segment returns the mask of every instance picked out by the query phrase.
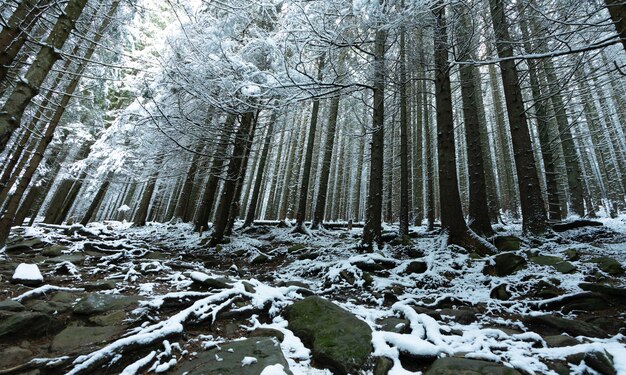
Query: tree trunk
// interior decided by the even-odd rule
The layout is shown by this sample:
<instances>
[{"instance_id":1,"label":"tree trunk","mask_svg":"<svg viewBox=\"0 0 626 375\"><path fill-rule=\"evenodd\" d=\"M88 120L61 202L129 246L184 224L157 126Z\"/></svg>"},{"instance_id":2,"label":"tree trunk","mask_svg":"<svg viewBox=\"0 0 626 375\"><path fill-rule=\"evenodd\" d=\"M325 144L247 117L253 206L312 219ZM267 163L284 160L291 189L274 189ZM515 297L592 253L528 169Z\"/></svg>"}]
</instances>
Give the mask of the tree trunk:
<instances>
[{"instance_id":1,"label":"tree trunk","mask_svg":"<svg viewBox=\"0 0 626 375\"><path fill-rule=\"evenodd\" d=\"M163 154L158 154L155 159L153 166L153 171L146 182L146 185L142 194L141 199L133 220L133 225L137 227L141 227L145 226L148 216L148 212L153 196L154 192L162 161L163 161Z\"/></svg>"},{"instance_id":2,"label":"tree trunk","mask_svg":"<svg viewBox=\"0 0 626 375\"><path fill-rule=\"evenodd\" d=\"M240 125L235 136L235 141L233 151L229 162L228 169L225 180L216 214L216 218L211 239L209 243L209 247L213 247L222 242L228 223L230 217L230 213L233 208L235 193L236 195L237 184L241 177L242 165L245 157L246 149L249 148L252 141L254 123L254 115L251 111L241 116Z\"/></svg>"},{"instance_id":3,"label":"tree trunk","mask_svg":"<svg viewBox=\"0 0 626 375\"><path fill-rule=\"evenodd\" d=\"M376 32L374 44L374 67L372 137L371 146L369 187L368 191L366 207L366 218L363 233L363 243L367 248L372 249L373 243L379 243L381 239L382 204L383 194L384 160L384 94L386 70L384 58L386 47L386 31L380 27Z\"/></svg>"},{"instance_id":4,"label":"tree trunk","mask_svg":"<svg viewBox=\"0 0 626 375\"><path fill-rule=\"evenodd\" d=\"M626 51L626 3L624 3L624 0L604 0L609 12L615 26L617 32L620 37L625 51Z\"/></svg>"},{"instance_id":5,"label":"tree trunk","mask_svg":"<svg viewBox=\"0 0 626 375\"><path fill-rule=\"evenodd\" d=\"M256 214L259 197L262 185L263 177L272 140L274 129L274 124L276 121L277 115L275 111L271 117L264 142L257 170L256 177L245 219L244 226L245 227L252 225Z\"/></svg>"},{"instance_id":6,"label":"tree trunk","mask_svg":"<svg viewBox=\"0 0 626 375\"><path fill-rule=\"evenodd\" d=\"M56 61L61 57L57 51L62 48L66 40L75 26L76 21L81 14L88 0L70 0L60 15L48 37L41 48L33 63L23 77L17 81L14 89L5 102L0 112L0 153L4 150L14 130L19 127L23 113L33 97L37 95L40 87ZM111 20L105 20L108 24Z\"/></svg>"},{"instance_id":7,"label":"tree trunk","mask_svg":"<svg viewBox=\"0 0 626 375\"><path fill-rule=\"evenodd\" d=\"M198 164L204 147L204 141L198 139L188 171L178 198L173 220L184 220L189 217L188 212L191 208L190 201L192 191L198 168Z\"/></svg>"},{"instance_id":8,"label":"tree trunk","mask_svg":"<svg viewBox=\"0 0 626 375\"><path fill-rule=\"evenodd\" d=\"M82 219L80 223L81 225L86 226L91 220L99 208L110 185L111 180L113 176L113 172L109 172L95 195L92 199L90 204Z\"/></svg>"},{"instance_id":9,"label":"tree trunk","mask_svg":"<svg viewBox=\"0 0 626 375\"><path fill-rule=\"evenodd\" d=\"M212 211L219 182L227 160L226 154L230 141L236 116L230 113L226 118L223 129L220 136L208 179L199 206L195 224L195 230L199 232L204 229L208 229L208 222Z\"/></svg>"},{"instance_id":10,"label":"tree trunk","mask_svg":"<svg viewBox=\"0 0 626 375\"><path fill-rule=\"evenodd\" d=\"M502 60L499 64L501 69L513 146L516 169L518 177L518 183L523 220L523 232L539 235L545 234L549 230L546 213L539 182L527 121L520 85L514 60L510 59L513 55L509 33L509 27L505 17L503 0L490 0L492 18L494 31L496 36L496 44L499 56Z\"/></svg>"}]
</instances>

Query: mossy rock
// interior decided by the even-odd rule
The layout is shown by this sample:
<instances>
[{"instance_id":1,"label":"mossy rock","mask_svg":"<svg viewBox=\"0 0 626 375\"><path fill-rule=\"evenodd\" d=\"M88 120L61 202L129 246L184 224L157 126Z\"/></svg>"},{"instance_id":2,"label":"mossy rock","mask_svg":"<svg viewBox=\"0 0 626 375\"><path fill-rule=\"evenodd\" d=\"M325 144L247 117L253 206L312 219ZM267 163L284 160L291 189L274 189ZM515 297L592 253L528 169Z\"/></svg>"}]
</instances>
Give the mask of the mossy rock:
<instances>
[{"instance_id":1,"label":"mossy rock","mask_svg":"<svg viewBox=\"0 0 626 375\"><path fill-rule=\"evenodd\" d=\"M8 340L12 342L19 342L20 339L32 337L32 338L45 336L55 332L62 328L62 324L48 315L40 312L18 312L0 320L0 340Z\"/></svg>"},{"instance_id":2,"label":"mossy rock","mask_svg":"<svg viewBox=\"0 0 626 375\"><path fill-rule=\"evenodd\" d=\"M496 248L500 251L512 251L519 250L521 245L521 241L518 237L514 236L497 236L493 238L493 243Z\"/></svg>"},{"instance_id":3,"label":"mossy rock","mask_svg":"<svg viewBox=\"0 0 626 375\"><path fill-rule=\"evenodd\" d=\"M266 255L264 254L260 254L258 255L252 259L251 263L252 265L256 265L266 263L271 259Z\"/></svg>"},{"instance_id":4,"label":"mossy rock","mask_svg":"<svg viewBox=\"0 0 626 375\"><path fill-rule=\"evenodd\" d=\"M288 328L301 339L304 344L312 350L313 365L330 369L333 373L341 375L351 373L356 373L364 367L371 352L371 345L372 335L371 328L364 322L346 310L325 299L315 296L311 296L295 303L287 309Z\"/></svg>"},{"instance_id":5,"label":"mossy rock","mask_svg":"<svg viewBox=\"0 0 626 375\"><path fill-rule=\"evenodd\" d=\"M577 268L572 264L560 258L561 257L540 255L533 257L529 257L530 261L536 264L547 266L551 266L552 267L559 272L565 274L574 272Z\"/></svg>"},{"instance_id":6,"label":"mossy rock","mask_svg":"<svg viewBox=\"0 0 626 375\"><path fill-rule=\"evenodd\" d=\"M425 373L425 375L521 375L520 372L512 368L497 363L478 360L452 357L444 357L436 360Z\"/></svg>"},{"instance_id":7,"label":"mossy rock","mask_svg":"<svg viewBox=\"0 0 626 375\"><path fill-rule=\"evenodd\" d=\"M495 265L486 265L482 272L485 274L494 274L500 277L507 276L513 274L518 271L526 267L527 263L525 259L522 257L513 253L504 253L496 256L494 260L495 260Z\"/></svg>"},{"instance_id":8,"label":"mossy rock","mask_svg":"<svg viewBox=\"0 0 626 375\"><path fill-rule=\"evenodd\" d=\"M624 269L621 264L621 263L614 259L609 257L604 256L592 259L589 262L597 264L600 269L601 270L611 275L615 276L619 276L624 274Z\"/></svg>"}]
</instances>

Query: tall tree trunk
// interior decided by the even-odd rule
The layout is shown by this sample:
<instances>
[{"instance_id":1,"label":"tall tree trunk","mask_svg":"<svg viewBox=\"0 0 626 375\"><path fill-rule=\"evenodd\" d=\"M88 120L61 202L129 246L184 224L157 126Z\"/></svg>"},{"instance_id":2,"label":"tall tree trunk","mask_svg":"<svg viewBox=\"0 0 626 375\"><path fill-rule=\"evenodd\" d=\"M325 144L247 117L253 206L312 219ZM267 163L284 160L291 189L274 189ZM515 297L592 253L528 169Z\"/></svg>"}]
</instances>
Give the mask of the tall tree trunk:
<instances>
[{"instance_id":1,"label":"tall tree trunk","mask_svg":"<svg viewBox=\"0 0 626 375\"><path fill-rule=\"evenodd\" d=\"M88 0L69 0L64 10L59 16L47 39L43 44L33 63L23 77L17 81L14 89L5 102L0 112L0 153L4 150L13 132L19 127L23 113L30 102L37 94L43 82L55 63L62 56L56 51L61 49L74 27L77 19L81 14ZM103 22L110 22L109 19Z\"/></svg>"},{"instance_id":2,"label":"tall tree trunk","mask_svg":"<svg viewBox=\"0 0 626 375\"><path fill-rule=\"evenodd\" d=\"M304 224L305 217L309 192L309 182L311 170L311 166L313 155L313 149L315 146L315 140L319 110L319 98L314 98L312 107L307 146L305 155L299 194L298 207L296 214L296 222L292 233L305 233L306 231ZM318 81L321 81L325 61L323 56L318 59Z\"/></svg>"},{"instance_id":3,"label":"tall tree trunk","mask_svg":"<svg viewBox=\"0 0 626 375\"><path fill-rule=\"evenodd\" d=\"M545 234L549 230L545 208L541 192L526 116L520 85L514 60L512 59L513 53L510 41L509 28L504 11L504 5L502 0L490 0L492 19L498 53L501 60L499 64L501 69L510 128L512 138L516 169L518 177L518 184L523 220L523 232L539 235Z\"/></svg>"},{"instance_id":4,"label":"tall tree trunk","mask_svg":"<svg viewBox=\"0 0 626 375\"><path fill-rule=\"evenodd\" d=\"M366 215L365 224L363 232L363 244L371 250L373 243L379 243L381 239L382 209L384 166L384 96L386 70L384 58L385 58L387 32L383 28L379 28L376 32L374 44L374 66L373 101L372 134L370 160L370 171L369 184L366 207Z\"/></svg>"},{"instance_id":5,"label":"tall tree trunk","mask_svg":"<svg viewBox=\"0 0 626 375\"><path fill-rule=\"evenodd\" d=\"M400 42L399 64L400 73L399 75L400 83L400 171L399 234L400 237L408 236L409 230L409 213L411 201L410 193L409 174L409 123L410 115L409 106L407 98L408 86L406 70L406 32L405 27L401 27L400 32ZM404 7L404 0L401 5Z\"/></svg>"},{"instance_id":6,"label":"tall tree trunk","mask_svg":"<svg viewBox=\"0 0 626 375\"><path fill-rule=\"evenodd\" d=\"M468 215L469 227L477 233L486 236L490 236L494 233L490 223L485 176L479 119L476 109L478 104L476 100L475 73L476 68L472 65L462 65L459 67L462 101L462 105L465 129L465 137L467 148L469 191L469 206ZM470 56L474 53L471 37L472 31L468 13L463 13L461 21L461 27L459 31L459 42L461 46L470 46L470 51L465 55Z\"/></svg>"},{"instance_id":7,"label":"tall tree trunk","mask_svg":"<svg viewBox=\"0 0 626 375\"><path fill-rule=\"evenodd\" d=\"M226 176L223 186L219 204L216 213L216 219L214 225L211 239L209 243L209 247L213 247L222 242L228 223L233 206L238 182L241 176L242 166L245 157L246 149L250 147L252 140L254 123L254 113L250 112L241 116L240 125L235 136L235 141Z\"/></svg>"},{"instance_id":8,"label":"tall tree trunk","mask_svg":"<svg viewBox=\"0 0 626 375\"><path fill-rule=\"evenodd\" d=\"M274 131L274 125L277 118L277 114L275 111L271 116L263 146L263 149L261 153L253 188L244 223L244 228L253 224L258 204L259 197L262 185L263 177L266 166L268 156Z\"/></svg>"},{"instance_id":9,"label":"tall tree trunk","mask_svg":"<svg viewBox=\"0 0 626 375\"><path fill-rule=\"evenodd\" d=\"M317 197L311 229L318 229L324 218L325 210L327 199L331 163L333 156L333 150L335 139L338 114L340 100L340 96L336 96L331 99L329 111L328 125L326 133L326 137L324 145L324 153L321 167L319 184Z\"/></svg>"},{"instance_id":10,"label":"tall tree trunk","mask_svg":"<svg viewBox=\"0 0 626 375\"><path fill-rule=\"evenodd\" d=\"M448 40L444 2L439 1L434 5L433 9L437 22L434 39L435 53L435 95L437 114L437 135L439 178L439 186L441 206L441 225L448 235L448 243L474 249L479 252L484 253L489 252L489 248L478 239L477 235L471 232L464 219L458 186L456 163L452 99L450 84L450 69L448 61Z\"/></svg>"},{"instance_id":11,"label":"tall tree trunk","mask_svg":"<svg viewBox=\"0 0 626 375\"><path fill-rule=\"evenodd\" d=\"M147 221L150 204L152 201L159 173L164 156L160 152L156 157L153 164L153 171L146 182L144 190L142 194L141 199L133 220L133 225L137 227L141 227L145 226Z\"/></svg>"},{"instance_id":12,"label":"tall tree trunk","mask_svg":"<svg viewBox=\"0 0 626 375\"><path fill-rule=\"evenodd\" d=\"M192 191L198 168L198 164L205 145L203 140L198 140L196 145L188 171L178 198L174 215L174 220L185 220L188 216L188 210L192 209L190 204Z\"/></svg>"},{"instance_id":13,"label":"tall tree trunk","mask_svg":"<svg viewBox=\"0 0 626 375\"><path fill-rule=\"evenodd\" d=\"M229 146L236 116L232 114L228 114L225 121L223 129L221 133L212 163L208 179L198 209L195 225L195 231L200 231L208 228L208 222L212 211L219 182L227 160L226 154Z\"/></svg>"},{"instance_id":14,"label":"tall tree trunk","mask_svg":"<svg viewBox=\"0 0 626 375\"><path fill-rule=\"evenodd\" d=\"M100 186L100 187L93 198L80 223L81 225L85 226L91 221L101 204L107 192L110 185L113 174L112 172L109 172Z\"/></svg>"}]
</instances>

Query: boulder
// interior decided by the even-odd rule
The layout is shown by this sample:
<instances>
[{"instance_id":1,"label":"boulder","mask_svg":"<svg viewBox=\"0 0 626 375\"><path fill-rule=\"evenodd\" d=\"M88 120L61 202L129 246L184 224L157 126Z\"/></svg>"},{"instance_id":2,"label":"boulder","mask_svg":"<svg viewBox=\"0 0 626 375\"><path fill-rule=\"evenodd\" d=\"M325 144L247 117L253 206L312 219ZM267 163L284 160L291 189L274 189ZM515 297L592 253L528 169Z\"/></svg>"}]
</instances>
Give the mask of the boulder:
<instances>
[{"instance_id":1,"label":"boulder","mask_svg":"<svg viewBox=\"0 0 626 375\"><path fill-rule=\"evenodd\" d=\"M448 308L440 310L440 314L444 316L452 316L456 322L467 325L477 321L477 317L475 312L471 310L465 309L451 309Z\"/></svg>"},{"instance_id":2,"label":"boulder","mask_svg":"<svg viewBox=\"0 0 626 375\"><path fill-rule=\"evenodd\" d=\"M506 284L500 284L492 289L490 293L490 298L495 299L504 300L508 300L512 297L508 290L508 285Z\"/></svg>"},{"instance_id":3,"label":"boulder","mask_svg":"<svg viewBox=\"0 0 626 375\"><path fill-rule=\"evenodd\" d=\"M64 251L68 250L68 248L64 246L60 245L52 245L54 246L47 247L42 250L42 255L49 257L57 257L62 255Z\"/></svg>"},{"instance_id":4,"label":"boulder","mask_svg":"<svg viewBox=\"0 0 626 375\"><path fill-rule=\"evenodd\" d=\"M266 255L264 254L258 254L258 255L254 257L251 261L252 266L253 265L256 265L266 263L271 259Z\"/></svg>"},{"instance_id":5,"label":"boulder","mask_svg":"<svg viewBox=\"0 0 626 375\"><path fill-rule=\"evenodd\" d=\"M410 325L410 322L406 319L401 319L391 317L393 318L386 318L377 323L381 326L380 330L392 332L397 333L408 333Z\"/></svg>"},{"instance_id":6,"label":"boulder","mask_svg":"<svg viewBox=\"0 0 626 375\"><path fill-rule=\"evenodd\" d=\"M65 354L84 351L97 344L107 341L121 333L122 329L119 327L108 326L102 327L83 327L71 326L66 328L57 335L54 338L50 347L50 350L55 353L67 353Z\"/></svg>"},{"instance_id":7,"label":"boulder","mask_svg":"<svg viewBox=\"0 0 626 375\"><path fill-rule=\"evenodd\" d=\"M9 340L12 342L18 342L20 339L29 337L31 338L42 337L55 332L61 327L61 323L55 320L47 314L36 312L18 312L0 320L0 340Z\"/></svg>"},{"instance_id":8,"label":"boulder","mask_svg":"<svg viewBox=\"0 0 626 375\"><path fill-rule=\"evenodd\" d=\"M626 288L621 288L602 284L588 283L582 283L578 285L582 290L599 293L605 295L609 296L615 300L623 304L626 304Z\"/></svg>"},{"instance_id":9,"label":"boulder","mask_svg":"<svg viewBox=\"0 0 626 375\"><path fill-rule=\"evenodd\" d=\"M425 373L425 375L522 375L519 371L501 364L479 360L451 357L444 357L436 360Z\"/></svg>"},{"instance_id":10,"label":"boulder","mask_svg":"<svg viewBox=\"0 0 626 375\"><path fill-rule=\"evenodd\" d=\"M79 300L77 304L72 309L75 314L86 315L91 315L104 313L116 310L122 310L134 305L139 301L139 297L135 296L131 296L111 294L91 294Z\"/></svg>"},{"instance_id":11,"label":"boulder","mask_svg":"<svg viewBox=\"0 0 626 375\"><path fill-rule=\"evenodd\" d=\"M579 344L580 342L574 338L570 336L566 335L552 335L544 337L544 341L545 341L548 347L562 347L573 346Z\"/></svg>"},{"instance_id":12,"label":"boulder","mask_svg":"<svg viewBox=\"0 0 626 375\"><path fill-rule=\"evenodd\" d=\"M427 265L425 262L421 261L412 261L412 262L408 264L404 272L406 274L419 274L423 273L427 271Z\"/></svg>"},{"instance_id":13,"label":"boulder","mask_svg":"<svg viewBox=\"0 0 626 375\"><path fill-rule=\"evenodd\" d=\"M83 288L87 291L92 291L111 290L116 288L116 282L113 280L103 280L99 281L89 282L82 285L80 286Z\"/></svg>"},{"instance_id":14,"label":"boulder","mask_svg":"<svg viewBox=\"0 0 626 375\"><path fill-rule=\"evenodd\" d=\"M223 278L215 278L201 272L194 271L190 273L189 277L193 280L194 284L212 289L228 289L233 286L229 284L230 280Z\"/></svg>"},{"instance_id":15,"label":"boulder","mask_svg":"<svg viewBox=\"0 0 626 375\"><path fill-rule=\"evenodd\" d=\"M495 265L486 265L483 271L484 274L494 274L501 277L510 275L524 268L527 264L526 260L522 257L513 253L505 253L495 256Z\"/></svg>"},{"instance_id":16,"label":"boulder","mask_svg":"<svg viewBox=\"0 0 626 375\"><path fill-rule=\"evenodd\" d=\"M8 300L0 301L0 311L9 311L16 312L23 311L25 308L22 304L18 302L11 299L6 299Z\"/></svg>"},{"instance_id":17,"label":"boulder","mask_svg":"<svg viewBox=\"0 0 626 375\"><path fill-rule=\"evenodd\" d=\"M611 275L615 276L619 276L624 274L624 269L621 264L621 263L614 259L609 257L604 256L602 257L594 258L589 261L593 263L596 263L601 270Z\"/></svg>"},{"instance_id":18,"label":"boulder","mask_svg":"<svg viewBox=\"0 0 626 375\"><path fill-rule=\"evenodd\" d=\"M191 375L217 374L226 375L257 375L262 373L264 369L271 366L275 369L282 367L282 371L288 375L292 374L280 348L278 341L271 337L256 337L243 340L225 343L206 351L198 353L197 358L184 362L180 362L174 371L177 373Z\"/></svg>"},{"instance_id":19,"label":"boulder","mask_svg":"<svg viewBox=\"0 0 626 375\"><path fill-rule=\"evenodd\" d=\"M603 338L609 335L603 330L594 325L577 320L573 320L557 317L550 315L539 315L537 316L531 316L525 319L526 323L537 326L542 326L557 334L564 332L573 336L577 336L598 337Z\"/></svg>"},{"instance_id":20,"label":"boulder","mask_svg":"<svg viewBox=\"0 0 626 375\"><path fill-rule=\"evenodd\" d=\"M611 356L607 353L602 351L595 351L591 352L588 352L573 354L566 357L566 360L571 363L580 364L583 360L587 366L594 370L603 375L617 375L617 371L615 369L613 365Z\"/></svg>"},{"instance_id":21,"label":"boulder","mask_svg":"<svg viewBox=\"0 0 626 375\"><path fill-rule=\"evenodd\" d=\"M89 319L90 322L95 324L99 326L114 326L121 325L126 317L126 313L122 310L113 311L113 312L97 315L91 316Z\"/></svg>"},{"instance_id":22,"label":"boulder","mask_svg":"<svg viewBox=\"0 0 626 375\"><path fill-rule=\"evenodd\" d=\"M6 252L10 254L13 253L23 253L32 251L35 249L43 247L45 244L41 239L37 238L31 238L33 239L28 239L15 242L6 246Z\"/></svg>"},{"instance_id":23,"label":"boulder","mask_svg":"<svg viewBox=\"0 0 626 375\"><path fill-rule=\"evenodd\" d=\"M346 310L325 299L315 296L311 296L293 304L287 310L288 327L301 339L304 344L312 350L313 363L317 366L330 369L333 373L340 374L357 373L365 364L371 352L371 345L372 335L370 327L364 322Z\"/></svg>"},{"instance_id":24,"label":"boulder","mask_svg":"<svg viewBox=\"0 0 626 375\"><path fill-rule=\"evenodd\" d=\"M29 350L16 346L10 346L0 351L0 370L8 369L25 363L29 359L33 357L33 353Z\"/></svg>"},{"instance_id":25,"label":"boulder","mask_svg":"<svg viewBox=\"0 0 626 375\"><path fill-rule=\"evenodd\" d=\"M492 240L495 247L500 251L514 251L520 249L521 241L518 237L514 236L495 236Z\"/></svg>"},{"instance_id":26,"label":"boulder","mask_svg":"<svg viewBox=\"0 0 626 375\"><path fill-rule=\"evenodd\" d=\"M36 264L32 264L20 263L15 270L11 280L13 283L17 283L22 284L28 286L38 286L43 284L43 277L37 265Z\"/></svg>"},{"instance_id":27,"label":"boulder","mask_svg":"<svg viewBox=\"0 0 626 375\"><path fill-rule=\"evenodd\" d=\"M536 264L547 266L551 266L559 272L566 274L576 271L577 268L569 262L568 262L560 258L561 257L540 255L533 257L529 257L530 261Z\"/></svg>"}]
</instances>

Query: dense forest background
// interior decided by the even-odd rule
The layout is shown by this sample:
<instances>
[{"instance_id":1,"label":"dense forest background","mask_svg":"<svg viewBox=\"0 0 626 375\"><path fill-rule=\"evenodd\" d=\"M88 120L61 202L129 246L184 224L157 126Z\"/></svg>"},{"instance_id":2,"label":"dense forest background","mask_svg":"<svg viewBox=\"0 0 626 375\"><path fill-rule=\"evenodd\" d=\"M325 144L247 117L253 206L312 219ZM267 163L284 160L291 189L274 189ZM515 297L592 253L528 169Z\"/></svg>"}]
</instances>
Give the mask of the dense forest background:
<instances>
[{"instance_id":1,"label":"dense forest background","mask_svg":"<svg viewBox=\"0 0 626 375\"><path fill-rule=\"evenodd\" d=\"M6 1L2 4L0 145L2 153L0 242L5 242L11 226L39 220L53 224L125 218L140 227L148 221L193 221L198 232L211 228L213 246L231 232L235 218L246 221L295 219L295 231L305 231L305 220L315 229L325 222L364 223L363 242L366 247L380 241L381 222L400 223L400 236L408 235L408 226L441 223L452 243L484 248L475 235L490 236L492 223L522 220L524 231L539 236L549 231L548 223L572 216L616 215L624 206L626 155L625 5L618 0L596 1L312 1L179 2L175 1L22 1Z\"/></svg>"}]
</instances>

